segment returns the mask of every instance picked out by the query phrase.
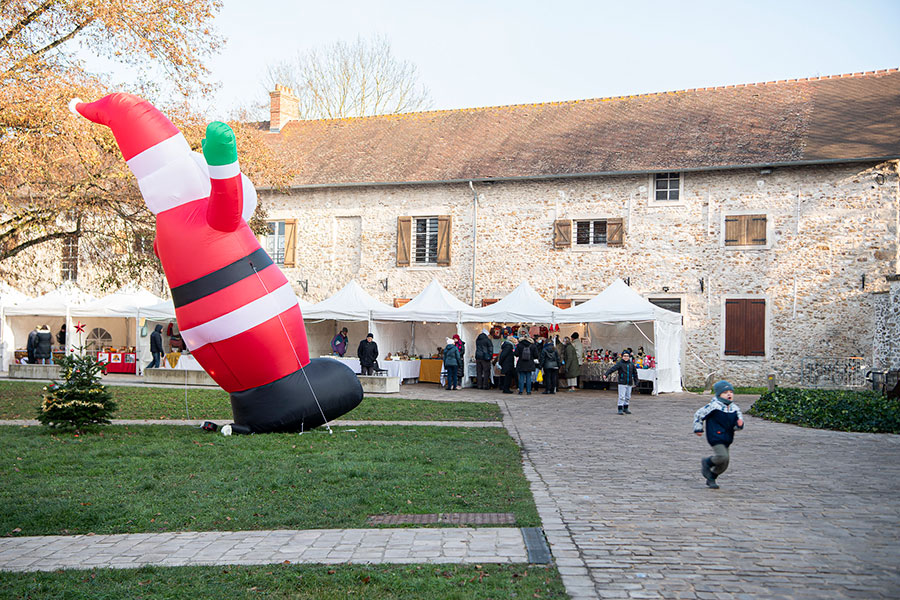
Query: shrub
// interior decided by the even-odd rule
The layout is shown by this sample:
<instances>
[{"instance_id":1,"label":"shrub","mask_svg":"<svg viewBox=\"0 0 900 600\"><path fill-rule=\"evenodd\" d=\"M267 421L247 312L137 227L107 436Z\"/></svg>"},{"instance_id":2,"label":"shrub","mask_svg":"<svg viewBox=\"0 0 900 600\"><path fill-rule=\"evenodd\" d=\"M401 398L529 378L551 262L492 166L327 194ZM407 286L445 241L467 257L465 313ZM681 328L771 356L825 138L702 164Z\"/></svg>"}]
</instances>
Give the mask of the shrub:
<instances>
[{"instance_id":1,"label":"shrub","mask_svg":"<svg viewBox=\"0 0 900 600\"><path fill-rule=\"evenodd\" d=\"M110 424L109 418L117 407L112 395L100 381L100 374L105 371L105 365L92 356L71 353L57 360L65 383L59 384L54 381L43 388L43 398L38 414L38 419L42 424L53 427L73 427L77 429L92 424Z\"/></svg>"},{"instance_id":2,"label":"shrub","mask_svg":"<svg viewBox=\"0 0 900 600\"><path fill-rule=\"evenodd\" d=\"M806 427L844 431L879 433L900 433L900 401L888 398L874 391L861 391L776 388L774 392L766 392L751 407L749 414L778 422L795 424Z\"/></svg>"}]
</instances>

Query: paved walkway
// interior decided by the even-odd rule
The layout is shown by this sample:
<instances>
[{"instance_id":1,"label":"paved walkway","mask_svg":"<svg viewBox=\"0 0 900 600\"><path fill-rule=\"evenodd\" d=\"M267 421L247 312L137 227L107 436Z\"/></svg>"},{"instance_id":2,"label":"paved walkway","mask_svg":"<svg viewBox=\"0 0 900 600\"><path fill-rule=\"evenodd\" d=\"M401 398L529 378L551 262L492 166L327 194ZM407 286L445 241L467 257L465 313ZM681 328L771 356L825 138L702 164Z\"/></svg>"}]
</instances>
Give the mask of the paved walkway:
<instances>
[{"instance_id":1,"label":"paved walkway","mask_svg":"<svg viewBox=\"0 0 900 600\"><path fill-rule=\"evenodd\" d=\"M37 571L77 568L132 568L148 565L173 566L230 564L325 563L522 563L528 560L521 530L516 528L482 528L382 529L343 529L218 532L192 532L149 534L56 536L0 538L0 570Z\"/></svg>"}]
</instances>

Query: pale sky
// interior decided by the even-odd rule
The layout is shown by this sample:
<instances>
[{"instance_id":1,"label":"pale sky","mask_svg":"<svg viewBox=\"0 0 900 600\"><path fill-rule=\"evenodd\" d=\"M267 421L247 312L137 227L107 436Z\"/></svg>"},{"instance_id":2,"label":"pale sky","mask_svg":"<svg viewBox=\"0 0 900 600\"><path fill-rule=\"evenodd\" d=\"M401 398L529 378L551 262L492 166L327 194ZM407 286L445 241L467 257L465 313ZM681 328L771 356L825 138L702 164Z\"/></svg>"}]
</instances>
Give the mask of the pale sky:
<instances>
[{"instance_id":1,"label":"pale sky","mask_svg":"<svg viewBox=\"0 0 900 600\"><path fill-rule=\"evenodd\" d=\"M440 0L331 0L327 2L299 2L295 0L226 0L216 26L228 41L224 52L210 62L215 79L223 84L210 102L223 112L266 96L262 81L267 65L301 50L337 41L382 34L391 42L396 57L414 62L418 68L421 82L430 90L434 109L444 109L580 99L900 67L900 0L794 1L641 1L621 2L573 0Z\"/></svg>"}]
</instances>

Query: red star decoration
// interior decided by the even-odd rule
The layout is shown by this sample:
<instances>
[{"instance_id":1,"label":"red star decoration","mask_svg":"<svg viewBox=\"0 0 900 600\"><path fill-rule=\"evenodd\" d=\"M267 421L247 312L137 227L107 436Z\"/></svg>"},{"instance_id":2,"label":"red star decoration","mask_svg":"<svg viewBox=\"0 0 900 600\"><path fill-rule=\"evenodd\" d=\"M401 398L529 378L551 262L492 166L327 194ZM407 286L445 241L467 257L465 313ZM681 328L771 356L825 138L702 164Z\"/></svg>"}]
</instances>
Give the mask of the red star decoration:
<instances>
[{"instance_id":1,"label":"red star decoration","mask_svg":"<svg viewBox=\"0 0 900 600\"><path fill-rule=\"evenodd\" d=\"M84 324L79 321L75 326L76 331L83 334L86 324Z\"/></svg>"}]
</instances>

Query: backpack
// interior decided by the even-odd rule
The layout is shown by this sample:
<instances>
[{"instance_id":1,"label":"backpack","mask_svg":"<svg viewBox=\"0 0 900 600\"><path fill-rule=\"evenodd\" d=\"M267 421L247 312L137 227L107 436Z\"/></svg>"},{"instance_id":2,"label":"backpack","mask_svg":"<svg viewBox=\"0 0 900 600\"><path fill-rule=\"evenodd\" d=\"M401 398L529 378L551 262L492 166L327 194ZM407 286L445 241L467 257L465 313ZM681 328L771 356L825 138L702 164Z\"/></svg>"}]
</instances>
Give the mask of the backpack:
<instances>
[{"instance_id":1,"label":"backpack","mask_svg":"<svg viewBox=\"0 0 900 600\"><path fill-rule=\"evenodd\" d=\"M521 360L530 361L528 360L533 360L532 356L531 347L530 345L526 345L523 349L521 357Z\"/></svg>"}]
</instances>

